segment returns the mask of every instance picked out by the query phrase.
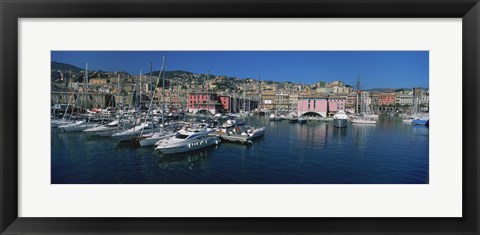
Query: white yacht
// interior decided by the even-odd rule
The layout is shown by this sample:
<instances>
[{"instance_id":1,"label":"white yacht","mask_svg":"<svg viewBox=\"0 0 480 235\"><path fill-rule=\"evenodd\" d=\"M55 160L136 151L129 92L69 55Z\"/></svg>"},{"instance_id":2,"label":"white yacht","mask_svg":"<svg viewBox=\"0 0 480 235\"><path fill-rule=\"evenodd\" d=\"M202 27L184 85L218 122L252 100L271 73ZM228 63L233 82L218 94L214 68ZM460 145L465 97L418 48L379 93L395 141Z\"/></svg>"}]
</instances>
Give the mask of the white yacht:
<instances>
[{"instance_id":1,"label":"white yacht","mask_svg":"<svg viewBox=\"0 0 480 235\"><path fill-rule=\"evenodd\" d=\"M348 116L342 111L338 111L333 117L333 119L334 127L343 128L348 126Z\"/></svg>"},{"instance_id":2,"label":"white yacht","mask_svg":"<svg viewBox=\"0 0 480 235\"><path fill-rule=\"evenodd\" d=\"M133 140L134 138L138 138L141 135L155 132L159 130L159 125L150 123L143 123L141 124L136 126L130 129L118 132L111 135L113 138L119 141L126 141Z\"/></svg>"},{"instance_id":3,"label":"white yacht","mask_svg":"<svg viewBox=\"0 0 480 235\"><path fill-rule=\"evenodd\" d=\"M220 138L213 136L209 136L209 130L208 132L205 127L204 130L198 132L194 131L180 130L175 136L168 138L159 140L155 145L155 150L159 151L165 154L170 154L186 152L195 150L203 148L220 143Z\"/></svg>"}]
</instances>

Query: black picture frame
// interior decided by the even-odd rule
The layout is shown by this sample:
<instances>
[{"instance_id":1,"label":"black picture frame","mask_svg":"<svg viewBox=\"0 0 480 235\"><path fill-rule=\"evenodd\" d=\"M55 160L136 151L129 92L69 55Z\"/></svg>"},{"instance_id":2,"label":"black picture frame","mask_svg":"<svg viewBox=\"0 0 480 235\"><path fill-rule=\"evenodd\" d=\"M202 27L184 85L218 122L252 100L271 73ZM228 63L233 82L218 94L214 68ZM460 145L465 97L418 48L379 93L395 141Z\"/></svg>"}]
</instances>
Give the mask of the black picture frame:
<instances>
[{"instance_id":1,"label":"black picture frame","mask_svg":"<svg viewBox=\"0 0 480 235\"><path fill-rule=\"evenodd\" d=\"M0 0L1 27L0 32L1 41L0 74L0 141L0 233L5 234L56 234L85 233L138 234L233 233L259 234L263 233L324 234L349 233L353 234L366 233L394 234L435 234L439 233L460 234L476 234L480 233L479 216L479 158L478 153L479 113L479 80L480 6L477 0L332 0L261 0L257 1L245 0L145 0L141 1L129 0L114 1L72 0ZM463 218L30 218L18 217L18 165L17 161L18 149L18 72L18 18L49 18L51 17L84 18L158 17L257 17L261 18L272 17L324 17L421 18L462 18L463 56L462 98L463 102L462 134L463 194Z\"/></svg>"}]
</instances>

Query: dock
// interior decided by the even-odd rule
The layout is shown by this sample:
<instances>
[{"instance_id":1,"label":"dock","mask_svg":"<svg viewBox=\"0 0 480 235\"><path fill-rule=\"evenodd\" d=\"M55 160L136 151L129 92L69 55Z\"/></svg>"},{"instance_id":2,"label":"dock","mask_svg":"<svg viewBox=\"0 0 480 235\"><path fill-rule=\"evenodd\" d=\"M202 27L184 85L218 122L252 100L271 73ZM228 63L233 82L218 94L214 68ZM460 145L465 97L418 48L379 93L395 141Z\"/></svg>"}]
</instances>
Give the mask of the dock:
<instances>
[{"instance_id":1,"label":"dock","mask_svg":"<svg viewBox=\"0 0 480 235\"><path fill-rule=\"evenodd\" d=\"M333 120L333 118L331 117L326 117L328 118L322 117L307 117L305 118L309 121L327 122L332 122Z\"/></svg>"}]
</instances>

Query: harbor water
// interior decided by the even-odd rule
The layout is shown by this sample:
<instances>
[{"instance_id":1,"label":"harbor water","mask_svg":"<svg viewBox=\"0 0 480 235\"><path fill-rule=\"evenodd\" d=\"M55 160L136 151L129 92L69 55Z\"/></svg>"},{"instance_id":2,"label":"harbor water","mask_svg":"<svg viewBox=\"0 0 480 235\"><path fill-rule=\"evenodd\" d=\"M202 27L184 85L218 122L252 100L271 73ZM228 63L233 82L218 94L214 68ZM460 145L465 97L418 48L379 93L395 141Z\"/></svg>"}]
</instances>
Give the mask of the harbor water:
<instances>
[{"instance_id":1,"label":"harbor water","mask_svg":"<svg viewBox=\"0 0 480 235\"><path fill-rule=\"evenodd\" d=\"M55 128L51 128L51 184L58 184L423 184L428 183L429 171L429 128L424 126L414 126L402 122L401 118L383 115L376 125L366 124L350 124L345 128L335 128L332 122L310 121L304 124L285 121L269 121L267 116L249 117L246 122L255 127L265 126L267 128L264 136L254 140L253 144L223 143L197 151L173 155L163 155L154 151L152 147L133 147L130 142L120 143L111 138L88 137L83 133L64 133Z\"/></svg>"}]
</instances>

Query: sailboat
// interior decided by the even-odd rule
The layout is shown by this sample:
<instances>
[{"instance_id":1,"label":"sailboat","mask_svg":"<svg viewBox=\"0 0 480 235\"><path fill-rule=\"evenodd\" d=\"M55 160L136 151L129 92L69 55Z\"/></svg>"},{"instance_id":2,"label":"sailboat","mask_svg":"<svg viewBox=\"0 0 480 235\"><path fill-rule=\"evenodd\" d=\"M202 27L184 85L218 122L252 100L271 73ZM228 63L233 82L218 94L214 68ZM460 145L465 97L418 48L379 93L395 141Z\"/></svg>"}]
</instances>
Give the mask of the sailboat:
<instances>
[{"instance_id":1,"label":"sailboat","mask_svg":"<svg viewBox=\"0 0 480 235\"><path fill-rule=\"evenodd\" d=\"M378 116L370 113L370 110L366 100L366 98L368 94L367 92L362 92L362 95L360 100L360 104L361 112L360 116L355 116L351 117L350 122L356 124L376 124ZM357 95L358 97L358 92Z\"/></svg>"},{"instance_id":2,"label":"sailboat","mask_svg":"<svg viewBox=\"0 0 480 235\"><path fill-rule=\"evenodd\" d=\"M77 121L79 122L75 121L73 123L69 123L64 125L58 126L58 128L65 132L79 132L91 127L98 126L98 124L95 124L89 123L89 119L84 119L86 120ZM86 64L85 77L85 82L86 86L85 93L85 103L87 107L88 102L87 98L88 94L88 63Z\"/></svg>"},{"instance_id":3,"label":"sailboat","mask_svg":"<svg viewBox=\"0 0 480 235\"><path fill-rule=\"evenodd\" d=\"M152 146L157 142L162 139L170 137L175 134L175 127L166 129L165 124L165 73L166 75L165 68L165 57L163 57L163 61L162 65L156 84L158 84L161 76L163 78L162 81L162 111L161 115L162 123L161 128L159 128L157 132L147 133L140 135L136 140L141 147ZM152 97L149 109L149 113L152 105L153 97L153 89L151 95Z\"/></svg>"},{"instance_id":4,"label":"sailboat","mask_svg":"<svg viewBox=\"0 0 480 235\"><path fill-rule=\"evenodd\" d=\"M50 124L51 122L51 128L57 128L60 126L70 124L74 122L71 120L67 120L66 117L70 106L70 102L74 103L73 102L73 96L74 90L72 89L69 100L63 114L62 119L51 119ZM52 114L56 113L55 112L56 107L54 105L54 110ZM73 106L72 108L72 113L73 111ZM78 80L77 83L78 85Z\"/></svg>"},{"instance_id":5,"label":"sailboat","mask_svg":"<svg viewBox=\"0 0 480 235\"><path fill-rule=\"evenodd\" d=\"M418 112L418 105L419 101L418 98L415 98L414 100L412 114L411 116L408 116L402 120L405 123L410 123L414 125L423 125L428 126L429 124L429 115L427 114L422 114Z\"/></svg>"}]
</instances>

